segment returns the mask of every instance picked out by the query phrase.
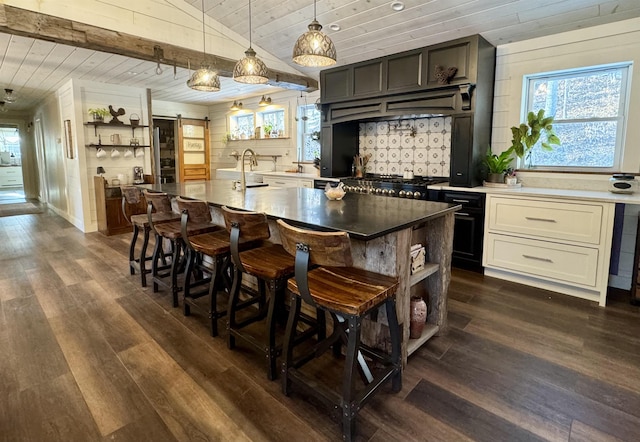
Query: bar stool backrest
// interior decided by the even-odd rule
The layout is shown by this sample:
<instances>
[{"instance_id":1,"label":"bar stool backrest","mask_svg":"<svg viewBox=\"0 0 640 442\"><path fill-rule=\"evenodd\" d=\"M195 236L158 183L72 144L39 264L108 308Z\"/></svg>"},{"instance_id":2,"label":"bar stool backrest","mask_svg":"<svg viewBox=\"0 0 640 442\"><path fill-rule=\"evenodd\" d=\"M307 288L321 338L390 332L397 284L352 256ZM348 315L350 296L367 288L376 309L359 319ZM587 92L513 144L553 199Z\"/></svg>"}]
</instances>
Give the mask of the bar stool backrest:
<instances>
[{"instance_id":1,"label":"bar stool backrest","mask_svg":"<svg viewBox=\"0 0 640 442\"><path fill-rule=\"evenodd\" d=\"M122 211L123 215L128 222L131 222L130 218L127 213L126 206L129 205L136 205L141 202L143 197L142 192L139 188L131 186L121 188L122 198Z\"/></svg>"},{"instance_id":2,"label":"bar stool backrest","mask_svg":"<svg viewBox=\"0 0 640 442\"><path fill-rule=\"evenodd\" d=\"M269 226L266 214L249 211L242 211L230 209L222 205L222 209L225 222L225 226L230 235L230 242L231 260L235 267L241 272L246 272L239 255L240 249L239 245L241 241L245 242L267 240L270 236Z\"/></svg>"},{"instance_id":3,"label":"bar stool backrest","mask_svg":"<svg viewBox=\"0 0 640 442\"><path fill-rule=\"evenodd\" d=\"M168 213L172 212L170 196L166 193L162 192L155 192L144 189L143 193L147 203L151 203L151 204L156 213Z\"/></svg>"},{"instance_id":4,"label":"bar stool backrest","mask_svg":"<svg viewBox=\"0 0 640 442\"><path fill-rule=\"evenodd\" d=\"M308 248L310 264L337 267L349 267L353 266L350 240L347 232L320 232L297 228L292 226L279 219L277 222L281 238L282 245L287 252L295 256L299 247L305 246Z\"/></svg>"},{"instance_id":5,"label":"bar stool backrest","mask_svg":"<svg viewBox=\"0 0 640 442\"><path fill-rule=\"evenodd\" d=\"M186 210L188 214L188 221L194 223L210 223L212 219L209 205L205 201L185 198L181 197L177 197L176 202L181 213L182 213Z\"/></svg>"},{"instance_id":6,"label":"bar stool backrest","mask_svg":"<svg viewBox=\"0 0 640 442\"><path fill-rule=\"evenodd\" d=\"M234 226L238 226L240 233L240 237L243 241L252 241L265 240L270 237L269 227L267 218L265 214L257 212L233 210L223 206L222 209L227 231L231 233Z\"/></svg>"}]
</instances>

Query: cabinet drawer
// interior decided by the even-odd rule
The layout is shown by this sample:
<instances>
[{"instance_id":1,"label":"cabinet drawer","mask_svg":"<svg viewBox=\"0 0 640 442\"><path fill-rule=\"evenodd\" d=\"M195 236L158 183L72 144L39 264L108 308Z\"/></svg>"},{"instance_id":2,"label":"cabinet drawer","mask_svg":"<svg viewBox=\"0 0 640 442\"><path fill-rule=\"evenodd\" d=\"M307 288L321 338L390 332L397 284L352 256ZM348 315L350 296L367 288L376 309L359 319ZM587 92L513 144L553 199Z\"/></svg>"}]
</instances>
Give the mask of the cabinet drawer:
<instances>
[{"instance_id":1,"label":"cabinet drawer","mask_svg":"<svg viewBox=\"0 0 640 442\"><path fill-rule=\"evenodd\" d=\"M488 230L495 231L536 236L542 238L580 242L599 245L603 208L599 205L580 204L521 199L514 199L495 197L489 197L488 210Z\"/></svg>"},{"instance_id":2,"label":"cabinet drawer","mask_svg":"<svg viewBox=\"0 0 640 442\"><path fill-rule=\"evenodd\" d=\"M591 286L595 286L597 277L598 249L547 242L494 234L489 233L485 239L485 265L519 272L548 279L552 279Z\"/></svg>"}]
</instances>

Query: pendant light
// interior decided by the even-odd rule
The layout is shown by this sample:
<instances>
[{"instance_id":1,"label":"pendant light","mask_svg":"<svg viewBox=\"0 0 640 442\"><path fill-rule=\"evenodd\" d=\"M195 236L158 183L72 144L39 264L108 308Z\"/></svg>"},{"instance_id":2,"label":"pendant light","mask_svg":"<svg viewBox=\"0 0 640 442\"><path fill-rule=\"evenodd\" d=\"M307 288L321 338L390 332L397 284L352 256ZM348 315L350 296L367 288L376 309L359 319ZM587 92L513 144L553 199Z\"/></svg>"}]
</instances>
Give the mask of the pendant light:
<instances>
[{"instance_id":1,"label":"pendant light","mask_svg":"<svg viewBox=\"0 0 640 442\"><path fill-rule=\"evenodd\" d=\"M0 101L0 112L4 113L8 111L8 109L5 105L5 101Z\"/></svg>"},{"instance_id":2,"label":"pendant light","mask_svg":"<svg viewBox=\"0 0 640 442\"><path fill-rule=\"evenodd\" d=\"M4 101L7 103L12 103L16 101L16 97L13 94L13 89L7 89L9 88L5 89L4 88L5 94Z\"/></svg>"},{"instance_id":3,"label":"pendant light","mask_svg":"<svg viewBox=\"0 0 640 442\"><path fill-rule=\"evenodd\" d=\"M301 66L312 67L318 67L329 66L335 64L337 58L335 46L329 37L321 31L322 27L316 19L316 0L314 0L314 19L308 26L308 31L301 35L296 42L293 51L293 61Z\"/></svg>"},{"instance_id":4,"label":"pendant light","mask_svg":"<svg viewBox=\"0 0 640 442\"><path fill-rule=\"evenodd\" d=\"M187 86L195 90L210 92L215 92L220 90L220 81L216 72L210 69L210 67L205 63L206 53L205 38L206 40L205 27L205 19L204 0L202 0L202 18L203 40L203 60L200 69L196 70L187 82Z\"/></svg>"},{"instance_id":5,"label":"pendant light","mask_svg":"<svg viewBox=\"0 0 640 442\"><path fill-rule=\"evenodd\" d=\"M237 62L234 68L233 75L234 80L241 83L250 84L264 84L269 81L268 74L268 70L264 62L257 58L255 52L252 47L251 5L251 0L249 0L249 35L250 43L249 47L245 52L245 57Z\"/></svg>"}]
</instances>

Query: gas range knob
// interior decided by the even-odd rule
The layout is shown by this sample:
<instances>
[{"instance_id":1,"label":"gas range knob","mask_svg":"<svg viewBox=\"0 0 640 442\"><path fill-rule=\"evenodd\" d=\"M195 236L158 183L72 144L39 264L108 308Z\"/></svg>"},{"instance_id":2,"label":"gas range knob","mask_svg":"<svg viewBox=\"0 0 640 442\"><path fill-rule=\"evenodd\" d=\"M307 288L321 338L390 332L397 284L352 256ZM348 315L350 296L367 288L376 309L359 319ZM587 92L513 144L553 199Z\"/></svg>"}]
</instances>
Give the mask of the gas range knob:
<instances>
[{"instance_id":1,"label":"gas range knob","mask_svg":"<svg viewBox=\"0 0 640 442\"><path fill-rule=\"evenodd\" d=\"M420 199L422 195L420 192L417 191L413 193L414 200L415 199Z\"/></svg>"},{"instance_id":2,"label":"gas range knob","mask_svg":"<svg viewBox=\"0 0 640 442\"><path fill-rule=\"evenodd\" d=\"M405 197L407 193L408 192L403 191L405 190L400 190L398 196L401 197Z\"/></svg>"},{"instance_id":3,"label":"gas range knob","mask_svg":"<svg viewBox=\"0 0 640 442\"><path fill-rule=\"evenodd\" d=\"M391 189L388 191L388 195L391 196L395 196L396 194L395 190Z\"/></svg>"},{"instance_id":4,"label":"gas range knob","mask_svg":"<svg viewBox=\"0 0 640 442\"><path fill-rule=\"evenodd\" d=\"M378 188L376 189L375 190L375 194L380 195L382 194L382 189Z\"/></svg>"},{"instance_id":5,"label":"gas range knob","mask_svg":"<svg viewBox=\"0 0 640 442\"><path fill-rule=\"evenodd\" d=\"M390 191L386 189L382 189L382 192L381 192L383 196L388 196L389 192Z\"/></svg>"}]
</instances>

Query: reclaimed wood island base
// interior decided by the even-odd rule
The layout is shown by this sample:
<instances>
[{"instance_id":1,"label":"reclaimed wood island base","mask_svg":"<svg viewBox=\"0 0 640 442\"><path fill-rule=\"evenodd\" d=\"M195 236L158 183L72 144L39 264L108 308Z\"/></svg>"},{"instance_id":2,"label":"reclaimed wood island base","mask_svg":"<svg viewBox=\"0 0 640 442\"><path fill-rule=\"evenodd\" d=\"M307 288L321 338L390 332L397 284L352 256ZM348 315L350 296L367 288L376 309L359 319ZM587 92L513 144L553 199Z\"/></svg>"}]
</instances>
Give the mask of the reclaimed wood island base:
<instances>
[{"instance_id":1,"label":"reclaimed wood island base","mask_svg":"<svg viewBox=\"0 0 640 442\"><path fill-rule=\"evenodd\" d=\"M408 356L432 336L447 332L447 294L450 278L454 220L454 213L460 206L441 203L364 194L347 193L341 201L329 201L321 190L308 188L282 188L270 187L250 188L244 191L232 190L230 181L214 180L182 183L144 185L142 187L174 195L204 200L211 204L214 223L224 225L220 206L266 213L270 221L273 242L280 243L279 234L275 224L276 219L282 219L293 225L314 230L346 231L351 237L354 266L386 275L399 277L399 286L396 297L398 319L402 330L402 359L405 364ZM409 339L410 299L413 293L428 294L428 312L427 323L420 338ZM384 309L380 309L378 316L363 326L362 340L373 346L387 347L389 337ZM410 252L412 244L423 244L426 249L426 264L423 270L411 274Z\"/></svg>"}]
</instances>

